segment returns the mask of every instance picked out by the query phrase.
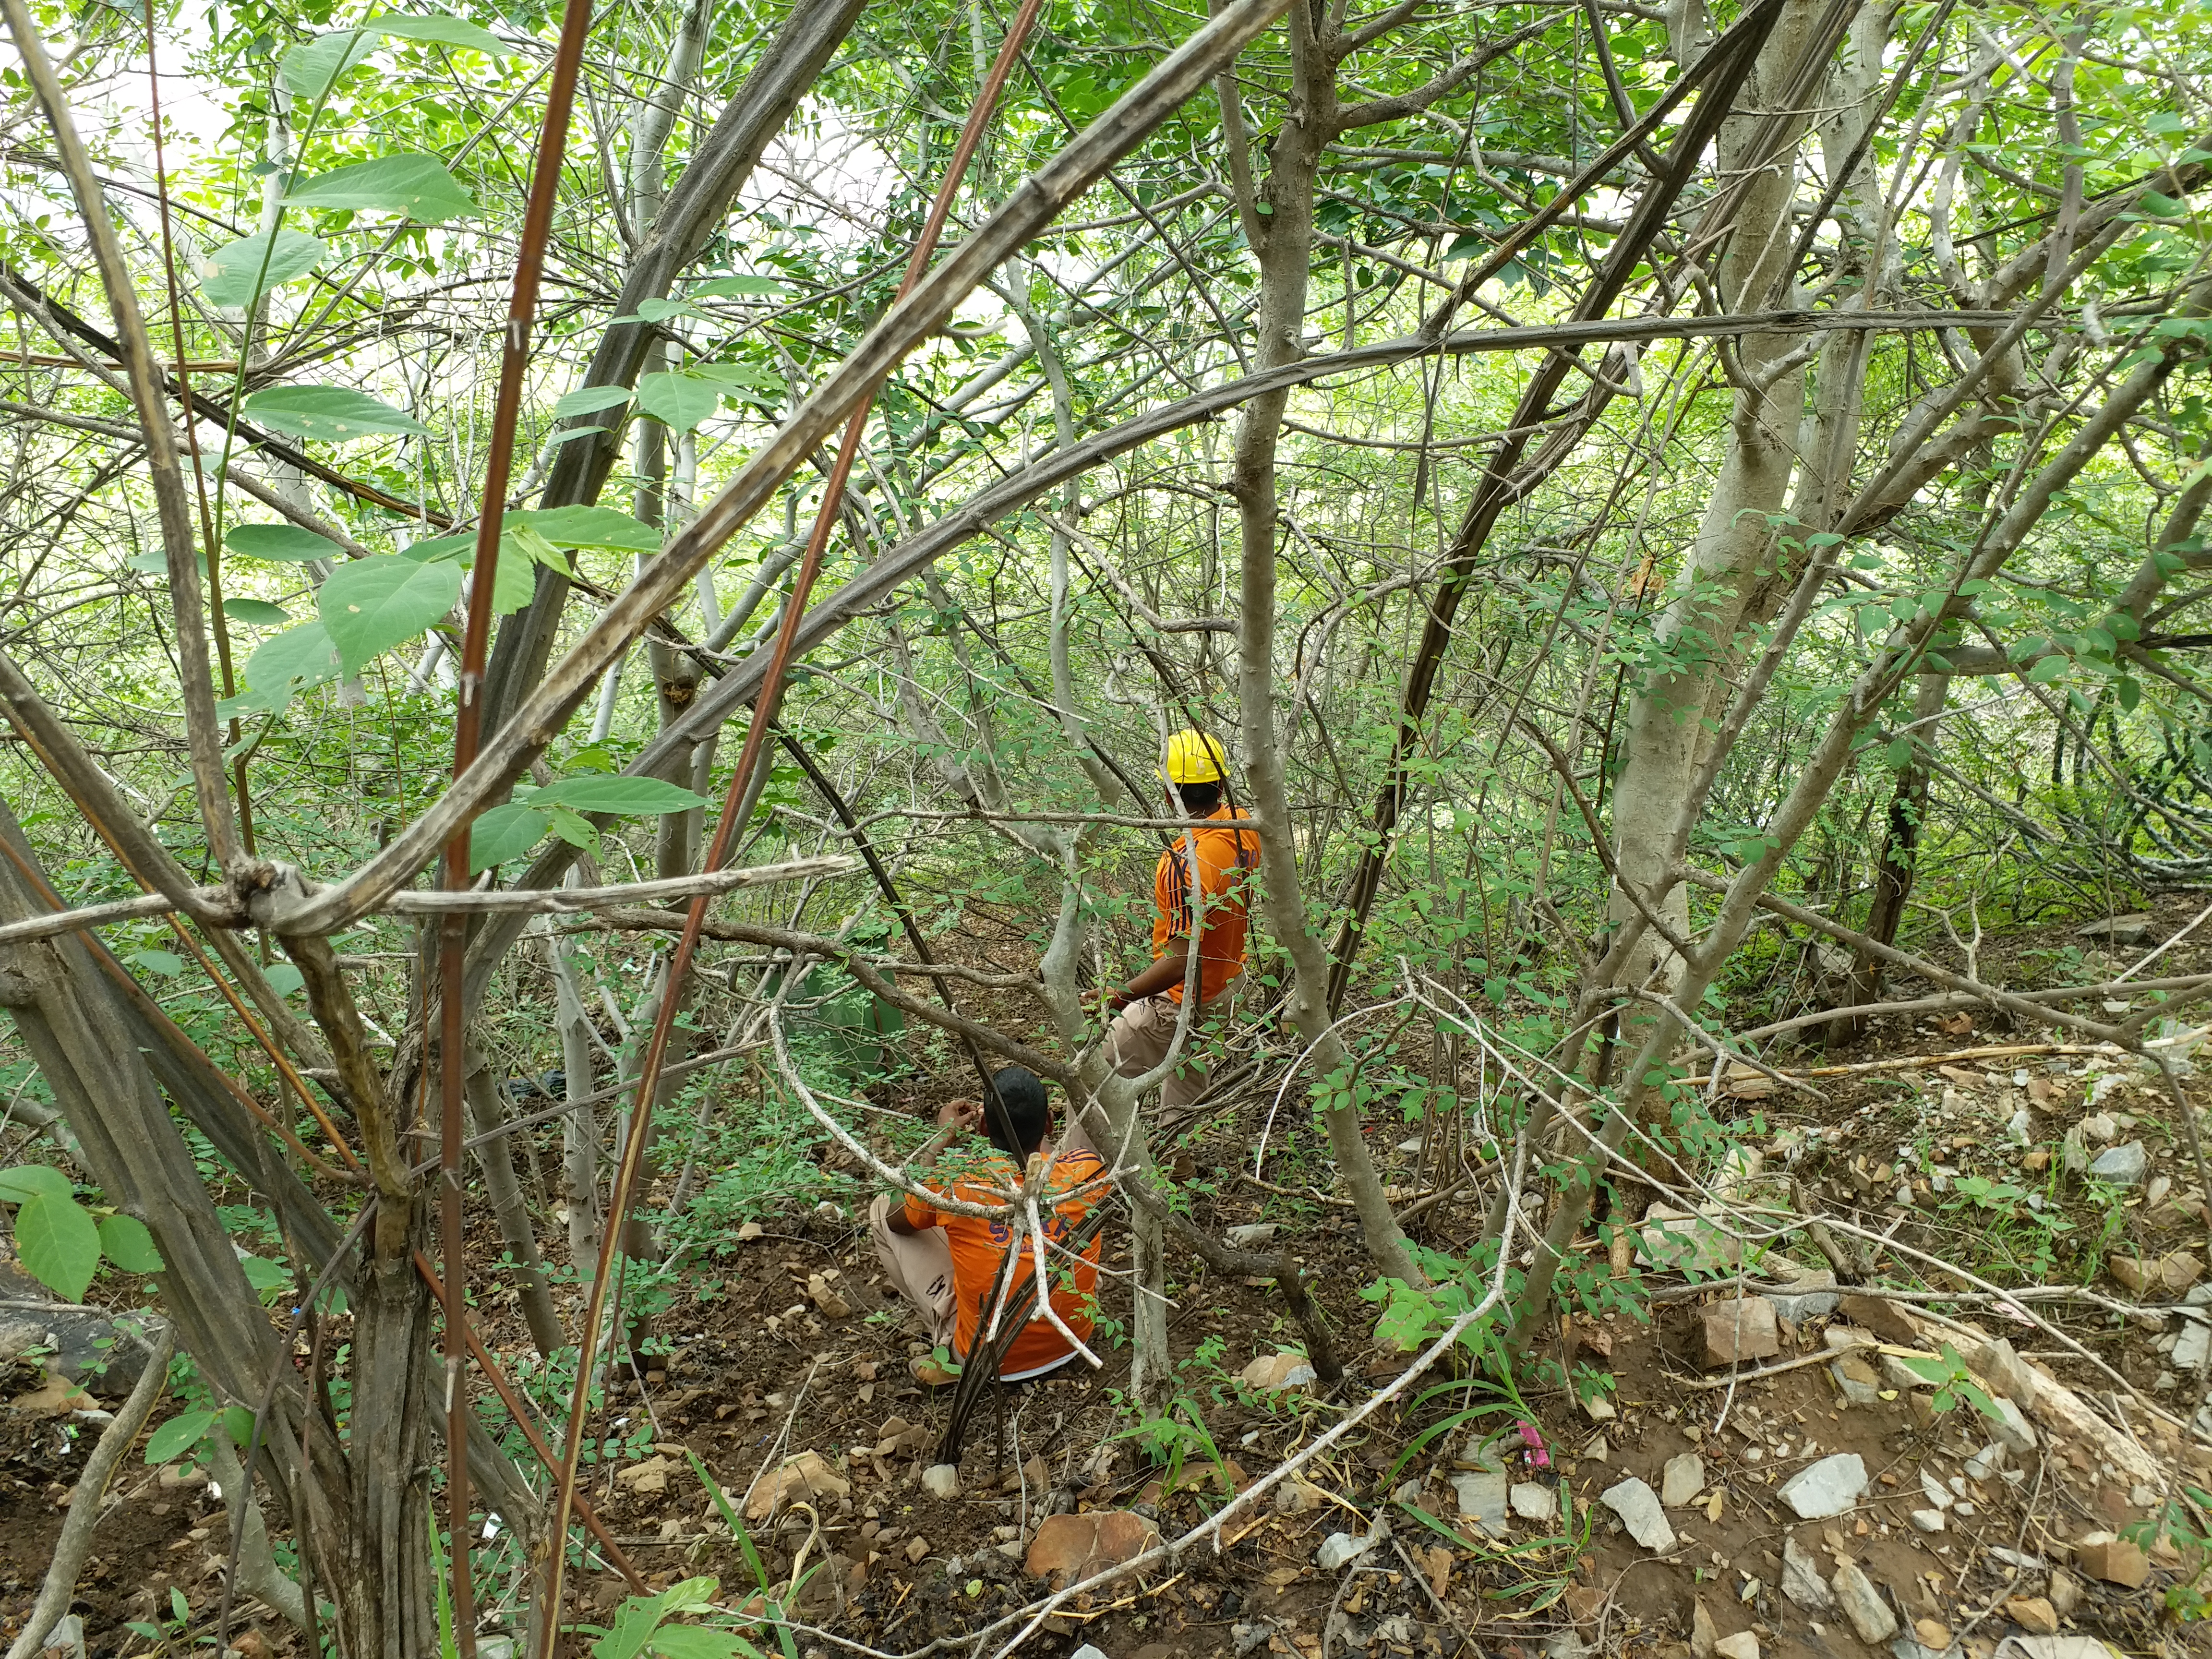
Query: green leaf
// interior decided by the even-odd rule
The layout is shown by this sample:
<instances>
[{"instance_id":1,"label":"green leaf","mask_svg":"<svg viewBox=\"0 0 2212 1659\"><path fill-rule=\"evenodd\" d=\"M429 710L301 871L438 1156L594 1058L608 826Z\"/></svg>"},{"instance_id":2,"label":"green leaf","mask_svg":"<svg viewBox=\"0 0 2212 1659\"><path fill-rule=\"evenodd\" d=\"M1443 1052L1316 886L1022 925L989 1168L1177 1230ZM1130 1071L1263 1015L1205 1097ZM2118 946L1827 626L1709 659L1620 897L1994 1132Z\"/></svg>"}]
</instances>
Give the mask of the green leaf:
<instances>
[{"instance_id":1,"label":"green leaf","mask_svg":"<svg viewBox=\"0 0 2212 1659\"><path fill-rule=\"evenodd\" d=\"M39 1194L24 1202L16 1212L15 1230L18 1254L23 1267L66 1301L79 1301L98 1267L101 1243L93 1216L71 1198L49 1192Z\"/></svg>"},{"instance_id":2,"label":"green leaf","mask_svg":"<svg viewBox=\"0 0 2212 1659\"><path fill-rule=\"evenodd\" d=\"M262 706L281 709L295 693L341 678L343 668L338 651L320 620L301 624L266 641L250 657L243 671L246 681L264 701Z\"/></svg>"},{"instance_id":3,"label":"green leaf","mask_svg":"<svg viewBox=\"0 0 2212 1659\"><path fill-rule=\"evenodd\" d=\"M394 434L428 434L428 428L409 416L363 392L345 386L276 386L250 394L244 401L244 410L275 430L307 439L343 442L366 436Z\"/></svg>"},{"instance_id":4,"label":"green leaf","mask_svg":"<svg viewBox=\"0 0 2212 1659\"><path fill-rule=\"evenodd\" d=\"M100 1218L97 1226L103 1255L119 1269L131 1273L149 1273L161 1271L165 1265L146 1224L134 1217L117 1213Z\"/></svg>"},{"instance_id":5,"label":"green leaf","mask_svg":"<svg viewBox=\"0 0 2212 1659\"><path fill-rule=\"evenodd\" d=\"M472 196L435 157L416 153L404 153L343 167L295 184L284 199L286 204L335 210L386 211L401 214L421 223L434 225L456 217L474 216L479 210Z\"/></svg>"},{"instance_id":6,"label":"green leaf","mask_svg":"<svg viewBox=\"0 0 2212 1659\"><path fill-rule=\"evenodd\" d=\"M782 285L774 280L757 276L740 275L711 280L693 285L690 293L697 297L728 298L744 297L786 298L787 292Z\"/></svg>"},{"instance_id":7,"label":"green leaf","mask_svg":"<svg viewBox=\"0 0 2212 1659\"><path fill-rule=\"evenodd\" d=\"M318 559L336 560L344 556L339 545L316 533L292 524L240 524L231 526L222 538L225 549L233 555L266 562L305 563Z\"/></svg>"},{"instance_id":8,"label":"green leaf","mask_svg":"<svg viewBox=\"0 0 2212 1659\"><path fill-rule=\"evenodd\" d=\"M633 396L629 387L618 386L593 386L572 390L556 401L552 412L556 418L594 413L627 404Z\"/></svg>"},{"instance_id":9,"label":"green leaf","mask_svg":"<svg viewBox=\"0 0 2212 1659\"><path fill-rule=\"evenodd\" d=\"M668 1659L734 1659L750 1646L732 1632L696 1626L665 1626L655 1632L649 1644L650 1650Z\"/></svg>"},{"instance_id":10,"label":"green leaf","mask_svg":"<svg viewBox=\"0 0 2212 1659\"><path fill-rule=\"evenodd\" d=\"M2123 712L2132 713L2140 704L2143 690L2139 680L2132 678L2123 678L2118 683L2116 692L2118 701Z\"/></svg>"},{"instance_id":11,"label":"green leaf","mask_svg":"<svg viewBox=\"0 0 2212 1659\"><path fill-rule=\"evenodd\" d=\"M501 555L495 567L492 600L494 615L501 616L511 614L528 605L535 592L536 579L535 562L518 544L517 538L503 537Z\"/></svg>"},{"instance_id":12,"label":"green leaf","mask_svg":"<svg viewBox=\"0 0 2212 1659\"><path fill-rule=\"evenodd\" d=\"M66 1200L73 1198L73 1184L64 1174L48 1166L34 1164L0 1170L0 1200L20 1204L46 1194Z\"/></svg>"},{"instance_id":13,"label":"green leaf","mask_svg":"<svg viewBox=\"0 0 2212 1659\"><path fill-rule=\"evenodd\" d=\"M221 1414L222 1426L239 1450L244 1451L251 1442L256 1413L244 1406L234 1405L224 1408Z\"/></svg>"},{"instance_id":14,"label":"green leaf","mask_svg":"<svg viewBox=\"0 0 2212 1659\"><path fill-rule=\"evenodd\" d=\"M249 307L263 295L317 268L330 252L327 244L319 238L290 229L276 230L272 252L270 233L256 234L225 245L210 253L201 265L200 293L209 303L220 307Z\"/></svg>"},{"instance_id":15,"label":"green leaf","mask_svg":"<svg viewBox=\"0 0 2212 1659\"><path fill-rule=\"evenodd\" d=\"M400 556L419 562L425 562L459 556L463 568L467 568L471 562L477 538L473 530L414 542L403 550Z\"/></svg>"},{"instance_id":16,"label":"green leaf","mask_svg":"<svg viewBox=\"0 0 2212 1659\"><path fill-rule=\"evenodd\" d=\"M509 56L509 50L489 32L477 24L441 14L422 15L382 14L368 19L367 26L388 36L428 44L437 44L476 51L495 58Z\"/></svg>"},{"instance_id":17,"label":"green leaf","mask_svg":"<svg viewBox=\"0 0 2212 1659\"><path fill-rule=\"evenodd\" d=\"M279 962L264 969L264 978L281 995L289 997L301 991L304 986L304 975L297 967L289 963Z\"/></svg>"},{"instance_id":18,"label":"green leaf","mask_svg":"<svg viewBox=\"0 0 2212 1659\"><path fill-rule=\"evenodd\" d=\"M292 1285L292 1274L283 1265L249 1255L241 1255L239 1258L240 1268L249 1285L258 1292L265 1297L269 1292L283 1291Z\"/></svg>"},{"instance_id":19,"label":"green leaf","mask_svg":"<svg viewBox=\"0 0 2212 1659\"><path fill-rule=\"evenodd\" d=\"M703 318L707 314L688 301L658 298L641 300L637 312L612 318L611 323L618 324L641 321L650 324L660 324L678 316Z\"/></svg>"},{"instance_id":20,"label":"green leaf","mask_svg":"<svg viewBox=\"0 0 2212 1659\"><path fill-rule=\"evenodd\" d=\"M322 97L346 71L365 60L375 48L377 37L374 30L349 28L325 33L289 50L280 62L279 78L285 89L295 97L311 101Z\"/></svg>"},{"instance_id":21,"label":"green leaf","mask_svg":"<svg viewBox=\"0 0 2212 1659\"><path fill-rule=\"evenodd\" d=\"M503 522L510 527L530 527L556 547L657 552L662 545L662 532L630 515L611 507L594 506L574 506L507 513Z\"/></svg>"},{"instance_id":22,"label":"green leaf","mask_svg":"<svg viewBox=\"0 0 2212 1659\"><path fill-rule=\"evenodd\" d=\"M642 376L638 385L637 408L676 432L694 429L716 411L721 394L719 386L701 377L684 373L661 373Z\"/></svg>"},{"instance_id":23,"label":"green leaf","mask_svg":"<svg viewBox=\"0 0 2212 1659\"><path fill-rule=\"evenodd\" d=\"M485 869L522 856L544 837L549 823L549 815L521 803L511 802L488 810L473 821L470 847L470 873L473 875Z\"/></svg>"},{"instance_id":24,"label":"green leaf","mask_svg":"<svg viewBox=\"0 0 2212 1659\"><path fill-rule=\"evenodd\" d=\"M337 650L344 673L351 674L384 652L416 637L450 611L460 595L461 571L449 561L423 563L395 556L385 556L350 562L334 571L318 592L318 609L323 625Z\"/></svg>"},{"instance_id":25,"label":"green leaf","mask_svg":"<svg viewBox=\"0 0 2212 1659\"><path fill-rule=\"evenodd\" d=\"M183 971L185 964L182 956L165 950L148 949L133 952L130 959L134 964L151 973L166 977L174 976Z\"/></svg>"},{"instance_id":26,"label":"green leaf","mask_svg":"<svg viewBox=\"0 0 2212 1659\"><path fill-rule=\"evenodd\" d=\"M578 811L625 816L653 815L687 811L707 805L703 796L660 779L595 775L564 779L538 791L531 799L534 807L566 806Z\"/></svg>"},{"instance_id":27,"label":"green leaf","mask_svg":"<svg viewBox=\"0 0 2212 1659\"><path fill-rule=\"evenodd\" d=\"M1917 1358L1902 1355L1892 1355L1900 1365L1930 1385L1942 1383L1953 1376L1953 1367L1940 1358Z\"/></svg>"},{"instance_id":28,"label":"green leaf","mask_svg":"<svg viewBox=\"0 0 2212 1659\"><path fill-rule=\"evenodd\" d=\"M2067 658L2061 654L2054 654L2040 658L2029 670L2026 677L2029 684L2039 685L2049 684L2063 675L2070 665Z\"/></svg>"},{"instance_id":29,"label":"green leaf","mask_svg":"<svg viewBox=\"0 0 2212 1659\"><path fill-rule=\"evenodd\" d=\"M145 1462L150 1465L167 1464L201 1442L217 1414L210 1409L181 1413L162 1424L149 1437L144 1453Z\"/></svg>"},{"instance_id":30,"label":"green leaf","mask_svg":"<svg viewBox=\"0 0 2212 1659\"><path fill-rule=\"evenodd\" d=\"M556 805L548 813L552 832L568 844L596 853L601 838L588 819L570 808Z\"/></svg>"},{"instance_id":31,"label":"green leaf","mask_svg":"<svg viewBox=\"0 0 2212 1659\"><path fill-rule=\"evenodd\" d=\"M289 613L278 605L264 601L244 598L234 598L224 600L222 609L227 617L257 626L283 627L291 620Z\"/></svg>"}]
</instances>

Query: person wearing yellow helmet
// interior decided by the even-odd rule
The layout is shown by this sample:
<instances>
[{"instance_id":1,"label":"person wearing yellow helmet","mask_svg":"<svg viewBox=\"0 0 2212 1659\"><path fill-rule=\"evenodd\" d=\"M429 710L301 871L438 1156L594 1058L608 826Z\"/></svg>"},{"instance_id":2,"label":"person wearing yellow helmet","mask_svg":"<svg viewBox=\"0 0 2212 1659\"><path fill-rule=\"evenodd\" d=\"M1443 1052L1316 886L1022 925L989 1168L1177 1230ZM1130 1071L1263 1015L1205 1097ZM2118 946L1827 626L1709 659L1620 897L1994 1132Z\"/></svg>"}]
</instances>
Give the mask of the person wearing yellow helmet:
<instances>
[{"instance_id":1,"label":"person wearing yellow helmet","mask_svg":"<svg viewBox=\"0 0 2212 1659\"><path fill-rule=\"evenodd\" d=\"M1152 964L1127 983L1098 994L1102 1005L1116 1014L1108 1038L1117 1073L1126 1077L1141 1076L1164 1060L1181 1022L1195 939L1198 960L1192 1036L1178 1068L1162 1085L1162 1106L1170 1109L1192 1104L1204 1094L1207 1072L1194 1054L1199 1027L1232 998L1243 969L1248 925L1248 878L1260 863L1257 833L1235 827L1249 815L1227 800L1227 757L1218 738L1188 728L1169 738L1160 771L1171 814L1188 824L1172 848L1162 853L1155 871Z\"/></svg>"}]
</instances>

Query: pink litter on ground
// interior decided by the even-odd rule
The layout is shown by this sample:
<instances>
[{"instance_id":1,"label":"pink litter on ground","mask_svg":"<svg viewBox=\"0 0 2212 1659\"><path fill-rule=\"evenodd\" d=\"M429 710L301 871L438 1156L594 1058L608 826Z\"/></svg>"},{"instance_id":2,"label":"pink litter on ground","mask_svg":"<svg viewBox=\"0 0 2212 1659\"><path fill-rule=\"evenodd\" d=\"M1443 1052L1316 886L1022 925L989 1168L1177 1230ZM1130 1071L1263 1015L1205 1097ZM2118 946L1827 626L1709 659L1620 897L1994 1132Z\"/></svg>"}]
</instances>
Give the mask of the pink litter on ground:
<instances>
[{"instance_id":1,"label":"pink litter on ground","mask_svg":"<svg viewBox=\"0 0 2212 1659\"><path fill-rule=\"evenodd\" d=\"M1538 1468L1550 1468L1551 1461L1542 1437L1533 1424L1524 1420L1517 1422L1516 1425L1526 1447L1528 1450L1532 1464Z\"/></svg>"}]
</instances>

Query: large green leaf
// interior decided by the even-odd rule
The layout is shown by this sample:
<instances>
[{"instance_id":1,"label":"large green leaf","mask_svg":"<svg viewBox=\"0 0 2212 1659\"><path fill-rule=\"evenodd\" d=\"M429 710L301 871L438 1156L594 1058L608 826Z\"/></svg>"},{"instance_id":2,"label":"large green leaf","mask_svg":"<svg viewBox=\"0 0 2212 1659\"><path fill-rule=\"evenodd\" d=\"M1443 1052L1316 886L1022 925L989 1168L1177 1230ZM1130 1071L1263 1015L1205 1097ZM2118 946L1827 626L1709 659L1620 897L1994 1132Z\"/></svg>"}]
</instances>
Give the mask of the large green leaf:
<instances>
[{"instance_id":1,"label":"large green leaf","mask_svg":"<svg viewBox=\"0 0 2212 1659\"><path fill-rule=\"evenodd\" d=\"M295 693L340 678L343 671L339 653L320 620L298 625L264 642L245 665L244 678L256 694L259 705L272 709L282 708Z\"/></svg>"},{"instance_id":2,"label":"large green leaf","mask_svg":"<svg viewBox=\"0 0 2212 1659\"><path fill-rule=\"evenodd\" d=\"M67 1200L73 1195L73 1184L64 1174L48 1166L32 1164L0 1170L0 1201L19 1204L42 1194L52 1194Z\"/></svg>"},{"instance_id":3,"label":"large green leaf","mask_svg":"<svg viewBox=\"0 0 2212 1659\"><path fill-rule=\"evenodd\" d=\"M470 848L470 871L471 874L522 856L544 838L549 826L549 815L521 803L511 802L489 809L473 821Z\"/></svg>"},{"instance_id":4,"label":"large green leaf","mask_svg":"<svg viewBox=\"0 0 2212 1659\"><path fill-rule=\"evenodd\" d=\"M457 564L443 561L424 563L396 556L382 556L349 563L334 571L318 592L318 609L323 625L337 648L344 673L354 674L380 654L415 637L451 610L459 595L462 574Z\"/></svg>"},{"instance_id":5,"label":"large green leaf","mask_svg":"<svg viewBox=\"0 0 2212 1659\"><path fill-rule=\"evenodd\" d=\"M148 1438L144 1455L147 1464L158 1465L171 1462L202 1442L217 1413L209 1409L182 1413L159 1425Z\"/></svg>"},{"instance_id":6,"label":"large green leaf","mask_svg":"<svg viewBox=\"0 0 2212 1659\"><path fill-rule=\"evenodd\" d=\"M530 799L532 806L564 805L580 812L604 813L623 816L652 815L688 811L708 804L704 798L690 790L659 779L599 775L567 778L538 791Z\"/></svg>"},{"instance_id":7,"label":"large green leaf","mask_svg":"<svg viewBox=\"0 0 2212 1659\"><path fill-rule=\"evenodd\" d=\"M412 15L382 14L370 19L366 26L390 36L429 44L438 44L477 51L490 57L501 58L508 55L508 49L488 31L476 24L445 15Z\"/></svg>"},{"instance_id":8,"label":"large green leaf","mask_svg":"<svg viewBox=\"0 0 2212 1659\"><path fill-rule=\"evenodd\" d=\"M341 558L343 550L329 539L297 526L288 524L240 524L232 526L222 538L225 549L235 555L263 561L305 563L319 559Z\"/></svg>"},{"instance_id":9,"label":"large green leaf","mask_svg":"<svg viewBox=\"0 0 2212 1659\"><path fill-rule=\"evenodd\" d=\"M347 387L326 386L270 386L246 398L243 408L258 421L278 431L308 439L343 442L367 436L397 434L426 434L429 429L409 416L363 392Z\"/></svg>"},{"instance_id":10,"label":"large green leaf","mask_svg":"<svg viewBox=\"0 0 2212 1659\"><path fill-rule=\"evenodd\" d=\"M718 409L721 391L716 384L696 376L681 373L659 373L642 376L638 386L637 400L639 410L676 431L693 430Z\"/></svg>"},{"instance_id":11,"label":"large green leaf","mask_svg":"<svg viewBox=\"0 0 2212 1659\"><path fill-rule=\"evenodd\" d=\"M617 509L596 506L574 506L507 513L503 522L511 527L532 529L557 547L653 552L659 550L663 541L659 531Z\"/></svg>"},{"instance_id":12,"label":"large green leaf","mask_svg":"<svg viewBox=\"0 0 2212 1659\"><path fill-rule=\"evenodd\" d=\"M96 1224L102 1250L107 1260L124 1271L134 1273L149 1273L162 1271L165 1264L145 1224L133 1217L116 1213L100 1218Z\"/></svg>"},{"instance_id":13,"label":"large green leaf","mask_svg":"<svg viewBox=\"0 0 2212 1659\"><path fill-rule=\"evenodd\" d=\"M375 30L348 27L319 34L287 52L280 62L279 77L286 90L295 98L312 100L321 98L342 75L364 60L375 48L378 38Z\"/></svg>"},{"instance_id":14,"label":"large green leaf","mask_svg":"<svg viewBox=\"0 0 2212 1659\"><path fill-rule=\"evenodd\" d=\"M696 296L727 298L749 297L783 298L787 290L775 280L756 276L740 275L711 280L693 285L690 292Z\"/></svg>"},{"instance_id":15,"label":"large green leaf","mask_svg":"<svg viewBox=\"0 0 2212 1659\"><path fill-rule=\"evenodd\" d=\"M628 404L633 395L628 387L618 386L595 386L572 390L556 401L553 412L557 418L593 413Z\"/></svg>"},{"instance_id":16,"label":"large green leaf","mask_svg":"<svg viewBox=\"0 0 2212 1659\"><path fill-rule=\"evenodd\" d=\"M210 304L223 307L249 307L260 295L314 270L329 253L328 245L321 239L290 229L279 229L271 234L265 233L247 237L214 250L202 264L200 288L204 298Z\"/></svg>"},{"instance_id":17,"label":"large green leaf","mask_svg":"<svg viewBox=\"0 0 2212 1659\"><path fill-rule=\"evenodd\" d=\"M233 598L223 600L222 611L227 617L252 625L282 628L290 622L290 616L278 605L265 601L247 598Z\"/></svg>"},{"instance_id":18,"label":"large green leaf","mask_svg":"<svg viewBox=\"0 0 2212 1659\"><path fill-rule=\"evenodd\" d=\"M66 1195L44 1192L25 1201L16 1212L15 1231L18 1254L23 1267L62 1297L73 1303L82 1297L97 1268L100 1255L100 1241L96 1224L89 1212Z\"/></svg>"},{"instance_id":19,"label":"large green leaf","mask_svg":"<svg viewBox=\"0 0 2212 1659\"><path fill-rule=\"evenodd\" d=\"M415 153L404 153L343 167L295 183L284 199L287 204L336 210L393 211L425 224L437 224L453 218L474 216L479 210L472 196L435 157Z\"/></svg>"}]
</instances>

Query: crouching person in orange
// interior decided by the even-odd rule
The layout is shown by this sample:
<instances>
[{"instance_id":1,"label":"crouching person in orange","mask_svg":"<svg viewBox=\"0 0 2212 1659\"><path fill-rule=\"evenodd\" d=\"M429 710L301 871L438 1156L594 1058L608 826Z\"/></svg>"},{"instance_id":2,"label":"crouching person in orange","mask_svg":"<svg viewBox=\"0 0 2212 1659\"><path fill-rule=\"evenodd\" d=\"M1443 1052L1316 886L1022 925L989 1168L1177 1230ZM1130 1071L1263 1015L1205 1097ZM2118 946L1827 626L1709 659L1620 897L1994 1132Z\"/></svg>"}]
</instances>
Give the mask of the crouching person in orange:
<instances>
[{"instance_id":1,"label":"crouching person in orange","mask_svg":"<svg viewBox=\"0 0 2212 1659\"><path fill-rule=\"evenodd\" d=\"M909 1170L928 1169L945 1148L981 1128L988 1145L964 1146L955 1157L960 1167L922 1185L944 1197L980 1206L1002 1204L1006 1189L1019 1182L1030 1155L1042 1152L1050 1163L1038 1209L1044 1220L1051 1308L1078 1340L1088 1342L1101 1240L1095 1237L1078 1262L1053 1250L1079 1227L1105 1190L1074 1191L1102 1174L1103 1164L1090 1150L1057 1151L1051 1143L1052 1115L1042 1081L1024 1067L1011 1066L994 1073L991 1082L1006 1109L1006 1121L971 1100L949 1102L939 1113L939 1132L909 1162ZM933 1345L966 1362L989 1315L989 1300L1014 1236L1011 1224L938 1210L919 1196L879 1195L871 1207L872 1234L890 1285L918 1312ZM1073 1357L1074 1351L1039 1306L1002 1356L1000 1380L1020 1381L1049 1373ZM1033 1276L1035 1244L1025 1232L1007 1291L1009 1297ZM917 1379L935 1387L957 1379L929 1359L916 1359L910 1368ZM1007 1146L1009 1128L1018 1145Z\"/></svg>"}]
</instances>

